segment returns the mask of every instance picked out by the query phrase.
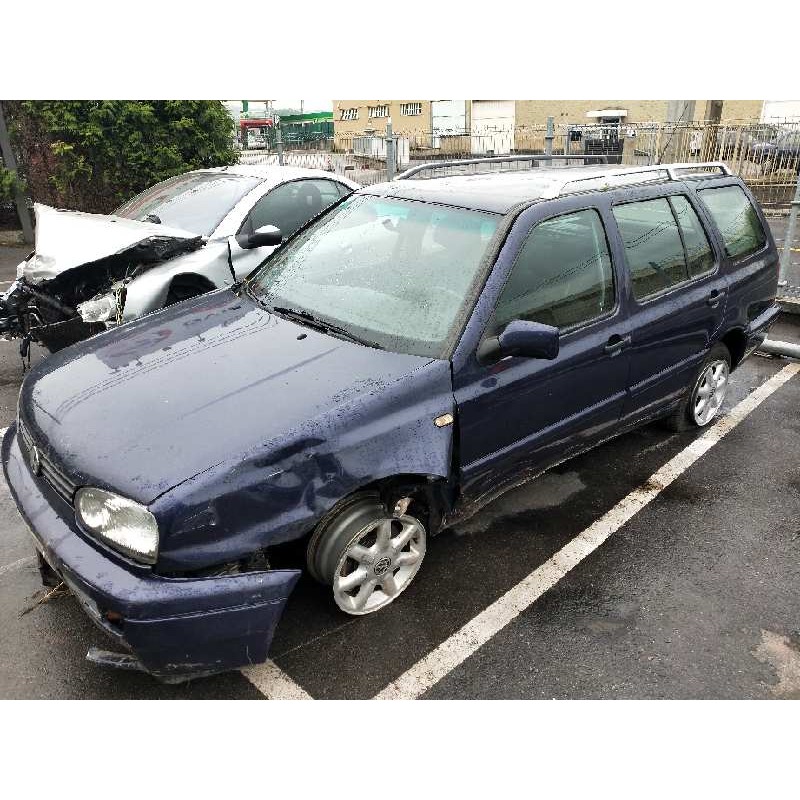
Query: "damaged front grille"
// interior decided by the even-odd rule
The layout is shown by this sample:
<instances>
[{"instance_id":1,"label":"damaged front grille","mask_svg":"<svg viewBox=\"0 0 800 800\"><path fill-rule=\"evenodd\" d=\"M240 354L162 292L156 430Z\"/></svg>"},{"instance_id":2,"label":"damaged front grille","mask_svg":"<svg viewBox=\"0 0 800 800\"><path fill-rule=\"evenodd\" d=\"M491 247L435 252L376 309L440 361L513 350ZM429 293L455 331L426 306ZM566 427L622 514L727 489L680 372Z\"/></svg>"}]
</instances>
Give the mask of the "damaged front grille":
<instances>
[{"instance_id":1,"label":"damaged front grille","mask_svg":"<svg viewBox=\"0 0 800 800\"><path fill-rule=\"evenodd\" d=\"M78 487L69 477L48 458L40 448L36 446L31 435L19 418L18 423L18 431L20 440L29 465L33 473L44 478L47 482L63 499L72 505L74 494Z\"/></svg>"}]
</instances>

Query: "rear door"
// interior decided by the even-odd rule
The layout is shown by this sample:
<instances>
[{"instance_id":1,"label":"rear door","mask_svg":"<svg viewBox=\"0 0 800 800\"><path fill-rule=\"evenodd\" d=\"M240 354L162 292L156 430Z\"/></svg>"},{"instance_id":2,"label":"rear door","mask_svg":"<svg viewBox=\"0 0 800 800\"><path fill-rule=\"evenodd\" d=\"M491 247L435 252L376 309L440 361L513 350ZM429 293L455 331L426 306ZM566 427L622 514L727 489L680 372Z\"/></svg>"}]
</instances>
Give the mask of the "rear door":
<instances>
[{"instance_id":1,"label":"rear door","mask_svg":"<svg viewBox=\"0 0 800 800\"><path fill-rule=\"evenodd\" d=\"M461 485L465 503L476 502L534 474L607 436L620 418L628 375L627 324L620 302L620 290L607 239L605 210L583 197L560 201L557 216L537 205L520 215L496 264L454 356L454 388L458 411ZM554 361L512 356L482 364L475 353L481 341L498 334L511 320L534 320L560 329L560 353Z\"/></svg>"},{"instance_id":2,"label":"rear door","mask_svg":"<svg viewBox=\"0 0 800 800\"><path fill-rule=\"evenodd\" d=\"M752 325L765 318L761 315L774 309L778 278L778 254L763 215L759 213L752 197L743 186L734 183L707 185L696 192L717 230L719 245L725 254L725 270L728 282L728 300L726 306L725 330L738 329L753 335ZM747 343L751 348L761 340L757 338Z\"/></svg>"},{"instance_id":3,"label":"rear door","mask_svg":"<svg viewBox=\"0 0 800 800\"><path fill-rule=\"evenodd\" d=\"M624 425L657 415L685 392L723 319L727 292L727 283L721 269L721 256L705 230L694 198L684 185L678 184L667 193L663 186L628 190L614 204L612 209L629 276L629 297L631 333L629 396L624 407L622 421Z\"/></svg>"}]
</instances>

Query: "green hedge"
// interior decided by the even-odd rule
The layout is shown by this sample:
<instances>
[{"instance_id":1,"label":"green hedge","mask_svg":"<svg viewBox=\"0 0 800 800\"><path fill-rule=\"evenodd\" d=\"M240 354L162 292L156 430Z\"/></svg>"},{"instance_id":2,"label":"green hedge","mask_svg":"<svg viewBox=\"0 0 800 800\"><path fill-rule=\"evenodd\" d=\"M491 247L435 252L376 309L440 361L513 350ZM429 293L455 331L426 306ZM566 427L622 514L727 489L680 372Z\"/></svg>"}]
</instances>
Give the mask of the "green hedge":
<instances>
[{"instance_id":1,"label":"green hedge","mask_svg":"<svg viewBox=\"0 0 800 800\"><path fill-rule=\"evenodd\" d=\"M1 165L0 166L0 202L6 201L12 198L13 196L15 184L15 178L13 173Z\"/></svg>"},{"instance_id":2,"label":"green hedge","mask_svg":"<svg viewBox=\"0 0 800 800\"><path fill-rule=\"evenodd\" d=\"M106 213L143 189L176 174L199 168L233 164L237 161L232 120L220 101L14 101L5 104L14 144L28 191L34 200L60 207Z\"/></svg>"}]
</instances>

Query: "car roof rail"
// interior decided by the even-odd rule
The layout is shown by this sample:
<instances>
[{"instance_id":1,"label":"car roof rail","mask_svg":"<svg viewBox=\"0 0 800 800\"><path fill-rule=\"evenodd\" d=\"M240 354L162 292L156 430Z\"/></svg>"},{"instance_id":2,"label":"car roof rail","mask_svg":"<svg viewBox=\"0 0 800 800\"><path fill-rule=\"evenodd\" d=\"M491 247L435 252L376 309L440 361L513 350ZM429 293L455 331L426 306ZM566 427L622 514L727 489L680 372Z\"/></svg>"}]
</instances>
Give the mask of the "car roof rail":
<instances>
[{"instance_id":1,"label":"car roof rail","mask_svg":"<svg viewBox=\"0 0 800 800\"><path fill-rule=\"evenodd\" d=\"M537 155L533 154L521 155L516 155L480 157L465 159L432 161L417 165L397 175L393 180L407 180L424 171L431 170L440 170L476 164L531 162L531 169L536 162L546 161L580 161L584 162L591 161L605 164L609 163L607 155L549 155L545 154Z\"/></svg>"},{"instance_id":2,"label":"car roof rail","mask_svg":"<svg viewBox=\"0 0 800 800\"><path fill-rule=\"evenodd\" d=\"M597 188L616 188L621 186L660 181L698 180L733 175L724 162L681 162L640 166L616 166L606 171L596 172L580 177L571 177L560 184L556 180L542 199L556 197L574 192L587 191ZM427 170L433 171L478 164L529 162L531 169L541 161L582 161L584 166L588 160L610 166L607 155L532 155L514 155L429 162L415 166L398 175L394 180L407 180Z\"/></svg>"},{"instance_id":3,"label":"car roof rail","mask_svg":"<svg viewBox=\"0 0 800 800\"><path fill-rule=\"evenodd\" d=\"M732 174L727 165L722 162L687 162L642 166L625 167L575 178L571 178L559 186L555 186L548 194L550 198L573 192L588 191L598 188L605 189L650 182L708 179Z\"/></svg>"}]
</instances>

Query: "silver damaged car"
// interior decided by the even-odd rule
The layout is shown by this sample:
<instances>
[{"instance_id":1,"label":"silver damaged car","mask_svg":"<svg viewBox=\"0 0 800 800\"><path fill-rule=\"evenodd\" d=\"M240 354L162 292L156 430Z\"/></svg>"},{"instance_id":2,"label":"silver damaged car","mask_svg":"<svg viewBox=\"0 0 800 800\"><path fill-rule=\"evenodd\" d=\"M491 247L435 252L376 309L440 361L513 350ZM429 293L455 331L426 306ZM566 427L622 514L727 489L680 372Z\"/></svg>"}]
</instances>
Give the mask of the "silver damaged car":
<instances>
[{"instance_id":1,"label":"silver damaged car","mask_svg":"<svg viewBox=\"0 0 800 800\"><path fill-rule=\"evenodd\" d=\"M123 204L111 215L91 214L36 205L36 239L34 251L17 268L17 279L0 298L0 337L21 339L20 349L24 360L32 340L54 351L101 331L178 302L239 281L258 265L275 247L328 208L357 189L359 184L329 172L289 167L242 165L199 170L173 177L150 188Z\"/></svg>"}]
</instances>

